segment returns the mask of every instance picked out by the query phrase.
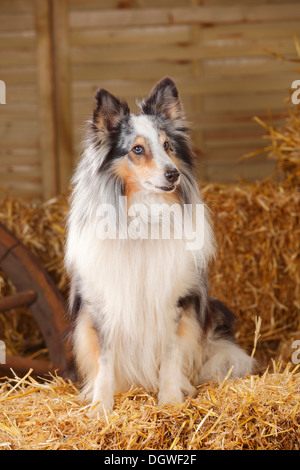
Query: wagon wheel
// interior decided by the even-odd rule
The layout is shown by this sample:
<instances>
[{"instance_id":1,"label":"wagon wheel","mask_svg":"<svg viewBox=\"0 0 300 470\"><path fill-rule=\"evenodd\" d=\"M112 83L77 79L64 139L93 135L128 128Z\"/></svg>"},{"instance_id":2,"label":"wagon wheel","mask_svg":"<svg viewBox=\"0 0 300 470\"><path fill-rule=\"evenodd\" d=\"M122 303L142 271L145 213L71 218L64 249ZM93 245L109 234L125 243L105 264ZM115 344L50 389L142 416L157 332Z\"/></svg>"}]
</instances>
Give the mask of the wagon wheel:
<instances>
[{"instance_id":1,"label":"wagon wheel","mask_svg":"<svg viewBox=\"0 0 300 470\"><path fill-rule=\"evenodd\" d=\"M28 306L41 332L49 351L50 361L36 360L23 357L6 355L4 364L0 364L0 370L12 370L22 373L27 372L31 367L36 375L41 375L56 370L61 374L68 364L70 357L69 349L62 339L67 329L67 323L65 315L66 309L64 299L47 273L30 251L8 230L0 223L0 267L16 287L17 293L0 299L0 312L21 306Z\"/></svg>"}]
</instances>

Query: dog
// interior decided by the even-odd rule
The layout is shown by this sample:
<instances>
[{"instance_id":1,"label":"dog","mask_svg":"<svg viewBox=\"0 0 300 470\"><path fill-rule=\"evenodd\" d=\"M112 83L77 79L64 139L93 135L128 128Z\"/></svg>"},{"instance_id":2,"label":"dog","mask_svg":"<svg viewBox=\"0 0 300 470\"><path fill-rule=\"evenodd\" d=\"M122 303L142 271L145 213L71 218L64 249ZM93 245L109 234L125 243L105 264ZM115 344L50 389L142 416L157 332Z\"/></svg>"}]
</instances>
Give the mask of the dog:
<instances>
[{"instance_id":1,"label":"dog","mask_svg":"<svg viewBox=\"0 0 300 470\"><path fill-rule=\"evenodd\" d=\"M245 353L235 341L234 332L236 317L222 302L209 295L208 268L215 255L216 246L208 209L202 201L194 174L194 157L191 144L189 127L175 83L169 78L164 78L154 86L149 96L139 104L140 113L132 115L127 104L103 89L97 91L93 117L88 123L87 137L83 145L83 152L72 180L72 192L68 217L65 262L70 281L69 316L72 327L72 344L74 360L82 385L82 393L91 403L91 409L100 414L113 410L115 392L126 392L132 387L141 387L150 392L158 393L158 403L162 405L183 402L185 395L194 396L198 385L209 380L222 380L231 369L231 377L252 374L255 361ZM169 229L169 237L162 237L159 230L154 231L156 236L149 236L149 229ZM187 243L200 231L200 243ZM173 208L187 209L183 216ZM181 227L181 237L175 235Z\"/></svg>"}]
</instances>

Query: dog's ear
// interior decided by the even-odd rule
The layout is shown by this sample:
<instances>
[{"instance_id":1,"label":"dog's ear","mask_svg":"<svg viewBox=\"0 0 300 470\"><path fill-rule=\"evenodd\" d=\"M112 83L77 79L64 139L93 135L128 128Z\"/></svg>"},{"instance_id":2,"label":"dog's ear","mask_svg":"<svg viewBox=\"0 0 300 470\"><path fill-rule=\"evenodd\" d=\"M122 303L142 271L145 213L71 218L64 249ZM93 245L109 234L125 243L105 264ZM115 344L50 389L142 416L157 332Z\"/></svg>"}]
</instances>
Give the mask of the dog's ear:
<instances>
[{"instance_id":1,"label":"dog's ear","mask_svg":"<svg viewBox=\"0 0 300 470\"><path fill-rule=\"evenodd\" d=\"M173 120L182 119L184 118L184 112L182 104L179 95L178 91L174 82L169 78L165 78L158 82L152 90L148 98L143 101L141 105L141 109L144 114L151 115L163 115L165 118Z\"/></svg>"},{"instance_id":2,"label":"dog's ear","mask_svg":"<svg viewBox=\"0 0 300 470\"><path fill-rule=\"evenodd\" d=\"M125 115L129 115L130 111L126 102L122 102L104 89L99 89L95 96L96 102L96 106L94 110L93 117L93 123L101 132L108 133L113 131L119 122Z\"/></svg>"}]
</instances>

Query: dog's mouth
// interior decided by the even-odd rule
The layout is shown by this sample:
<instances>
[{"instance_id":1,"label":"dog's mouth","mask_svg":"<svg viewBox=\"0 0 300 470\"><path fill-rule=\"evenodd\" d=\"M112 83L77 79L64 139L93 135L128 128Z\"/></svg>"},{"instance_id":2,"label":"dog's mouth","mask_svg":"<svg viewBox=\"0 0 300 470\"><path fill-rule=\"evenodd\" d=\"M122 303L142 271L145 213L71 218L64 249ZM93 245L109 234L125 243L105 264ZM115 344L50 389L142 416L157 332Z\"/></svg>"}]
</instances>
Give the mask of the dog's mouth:
<instances>
[{"instance_id":1,"label":"dog's mouth","mask_svg":"<svg viewBox=\"0 0 300 470\"><path fill-rule=\"evenodd\" d=\"M173 185L169 186L154 186L158 189L166 192L170 192L174 190L176 186L177 185Z\"/></svg>"}]
</instances>

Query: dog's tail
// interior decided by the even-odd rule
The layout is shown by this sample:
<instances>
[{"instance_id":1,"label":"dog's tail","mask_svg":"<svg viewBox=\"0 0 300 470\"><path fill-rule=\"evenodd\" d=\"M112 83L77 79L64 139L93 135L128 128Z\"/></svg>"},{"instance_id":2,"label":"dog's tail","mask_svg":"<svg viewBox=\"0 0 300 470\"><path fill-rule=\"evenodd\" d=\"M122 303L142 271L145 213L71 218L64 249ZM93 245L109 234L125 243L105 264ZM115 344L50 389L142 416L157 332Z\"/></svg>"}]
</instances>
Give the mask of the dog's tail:
<instances>
[{"instance_id":1,"label":"dog's tail","mask_svg":"<svg viewBox=\"0 0 300 470\"><path fill-rule=\"evenodd\" d=\"M231 377L242 377L254 373L257 369L257 362L251 357L237 344L234 333L238 322L236 317L230 309L218 299L210 298L207 305L206 325L204 339L205 345L203 349L204 354L203 361L203 365L200 372L199 382L202 383L212 380L222 380L232 368Z\"/></svg>"}]
</instances>

